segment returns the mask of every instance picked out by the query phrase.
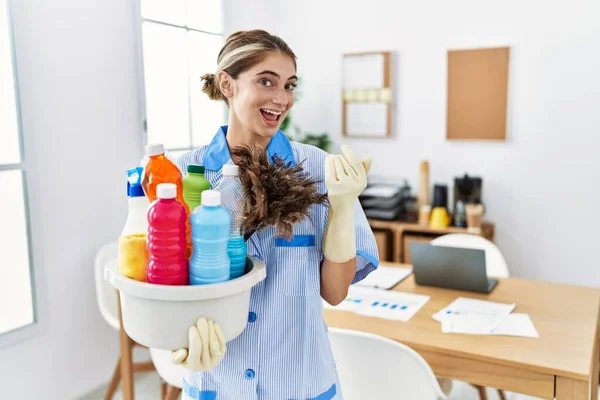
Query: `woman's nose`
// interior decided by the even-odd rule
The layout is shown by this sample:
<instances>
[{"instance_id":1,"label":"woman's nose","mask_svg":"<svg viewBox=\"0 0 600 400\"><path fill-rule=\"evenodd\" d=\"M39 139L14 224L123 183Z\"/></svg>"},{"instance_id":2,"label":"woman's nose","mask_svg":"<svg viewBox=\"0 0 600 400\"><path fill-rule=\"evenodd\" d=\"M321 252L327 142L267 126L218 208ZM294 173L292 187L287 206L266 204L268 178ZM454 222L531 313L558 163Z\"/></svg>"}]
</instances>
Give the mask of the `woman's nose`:
<instances>
[{"instance_id":1,"label":"woman's nose","mask_svg":"<svg viewBox=\"0 0 600 400\"><path fill-rule=\"evenodd\" d=\"M288 101L287 96L285 90L278 90L274 98L273 97L273 102L278 105L287 106Z\"/></svg>"}]
</instances>

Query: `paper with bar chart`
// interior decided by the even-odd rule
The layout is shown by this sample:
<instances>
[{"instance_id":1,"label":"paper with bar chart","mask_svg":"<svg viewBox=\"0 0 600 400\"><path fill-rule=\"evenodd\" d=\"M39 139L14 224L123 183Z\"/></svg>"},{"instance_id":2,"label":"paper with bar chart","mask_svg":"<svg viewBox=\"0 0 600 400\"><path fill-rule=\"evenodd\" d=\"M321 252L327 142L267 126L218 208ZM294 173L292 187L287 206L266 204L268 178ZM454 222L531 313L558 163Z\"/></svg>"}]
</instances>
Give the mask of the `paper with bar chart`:
<instances>
[{"instance_id":1,"label":"paper with bar chart","mask_svg":"<svg viewBox=\"0 0 600 400\"><path fill-rule=\"evenodd\" d=\"M337 306L332 306L325 302L324 303L325 308L354 312L361 315L370 316L393 320L404 321L408 321L430 300L429 296L370 288L356 287L351 285L348 295L344 301Z\"/></svg>"}]
</instances>

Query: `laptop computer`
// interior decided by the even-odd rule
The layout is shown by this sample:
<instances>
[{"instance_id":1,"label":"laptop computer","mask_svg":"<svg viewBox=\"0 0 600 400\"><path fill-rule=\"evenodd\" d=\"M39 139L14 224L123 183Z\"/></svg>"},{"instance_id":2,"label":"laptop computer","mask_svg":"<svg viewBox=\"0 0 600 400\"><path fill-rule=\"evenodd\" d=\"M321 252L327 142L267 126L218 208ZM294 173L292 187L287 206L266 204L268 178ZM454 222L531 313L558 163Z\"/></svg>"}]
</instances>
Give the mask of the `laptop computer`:
<instances>
[{"instance_id":1,"label":"laptop computer","mask_svg":"<svg viewBox=\"0 0 600 400\"><path fill-rule=\"evenodd\" d=\"M414 278L417 284L483 293L490 293L499 281L493 279L488 279L486 271L485 250L432 245L428 243L412 242L410 246L410 256L413 267Z\"/></svg>"}]
</instances>

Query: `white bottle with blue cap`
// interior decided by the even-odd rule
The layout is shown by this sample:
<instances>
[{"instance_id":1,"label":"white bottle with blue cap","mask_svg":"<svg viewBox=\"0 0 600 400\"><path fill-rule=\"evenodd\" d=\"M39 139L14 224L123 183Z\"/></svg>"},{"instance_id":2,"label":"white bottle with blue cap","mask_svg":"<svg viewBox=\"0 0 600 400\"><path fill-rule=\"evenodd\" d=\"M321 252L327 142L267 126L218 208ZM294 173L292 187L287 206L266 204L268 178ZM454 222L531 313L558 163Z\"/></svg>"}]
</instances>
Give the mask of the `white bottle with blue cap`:
<instances>
[{"instance_id":1,"label":"white bottle with blue cap","mask_svg":"<svg viewBox=\"0 0 600 400\"><path fill-rule=\"evenodd\" d=\"M143 190L141 183L143 167L138 167L127 170L127 194L129 198L128 201L128 214L126 222L122 232L122 236L147 233L148 229L148 223L147 214L150 203Z\"/></svg>"},{"instance_id":2,"label":"white bottle with blue cap","mask_svg":"<svg viewBox=\"0 0 600 400\"><path fill-rule=\"evenodd\" d=\"M221 193L222 204L230 213L232 220L230 233L230 237L228 243L228 253L231 264L231 280L241 276L245 273L247 250L247 246L243 235L241 226L243 221L243 208L242 203L244 190L239 177L239 167L235 165L227 164L222 166L222 172L223 178L215 190Z\"/></svg>"}]
</instances>

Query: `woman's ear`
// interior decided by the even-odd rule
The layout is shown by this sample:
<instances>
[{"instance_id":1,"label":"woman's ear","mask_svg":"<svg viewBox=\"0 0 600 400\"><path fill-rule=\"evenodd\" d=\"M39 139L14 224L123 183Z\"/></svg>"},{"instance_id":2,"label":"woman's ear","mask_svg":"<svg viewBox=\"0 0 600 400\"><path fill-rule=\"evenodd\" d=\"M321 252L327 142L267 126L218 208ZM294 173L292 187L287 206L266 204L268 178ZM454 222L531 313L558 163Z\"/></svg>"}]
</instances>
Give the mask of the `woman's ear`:
<instances>
[{"instance_id":1,"label":"woman's ear","mask_svg":"<svg viewBox=\"0 0 600 400\"><path fill-rule=\"evenodd\" d=\"M220 90L227 99L230 99L233 95L233 80L231 76L227 72L223 71L219 71L216 78L218 81Z\"/></svg>"}]
</instances>

